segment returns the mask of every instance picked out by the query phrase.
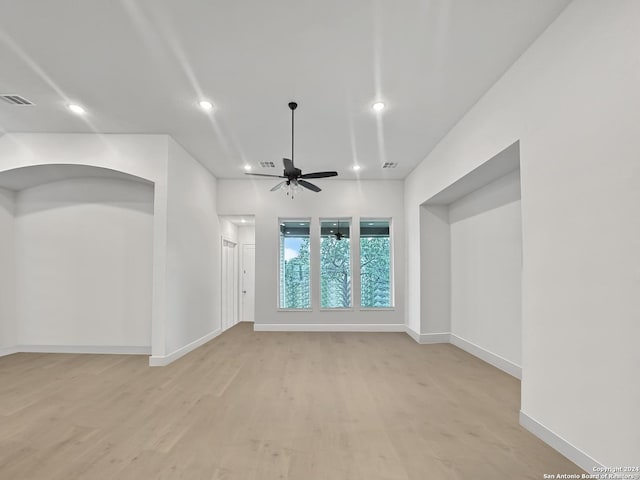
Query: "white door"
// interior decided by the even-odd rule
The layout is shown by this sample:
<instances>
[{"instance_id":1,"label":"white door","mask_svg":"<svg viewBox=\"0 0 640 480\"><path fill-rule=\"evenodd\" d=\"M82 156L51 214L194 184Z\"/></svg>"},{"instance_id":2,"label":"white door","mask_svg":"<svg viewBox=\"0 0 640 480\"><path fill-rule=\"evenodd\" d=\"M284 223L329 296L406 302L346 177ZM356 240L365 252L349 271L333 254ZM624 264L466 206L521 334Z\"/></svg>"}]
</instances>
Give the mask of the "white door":
<instances>
[{"instance_id":1,"label":"white door","mask_svg":"<svg viewBox=\"0 0 640 480\"><path fill-rule=\"evenodd\" d=\"M242 281L241 320L252 322L254 321L255 299L255 245L243 244L242 261Z\"/></svg>"},{"instance_id":2,"label":"white door","mask_svg":"<svg viewBox=\"0 0 640 480\"><path fill-rule=\"evenodd\" d=\"M237 307L237 301L238 297L237 292L237 253L236 244L230 241L223 239L222 244L221 267L222 274L221 283L222 288L221 297L222 330L224 331L237 323L238 316Z\"/></svg>"}]
</instances>

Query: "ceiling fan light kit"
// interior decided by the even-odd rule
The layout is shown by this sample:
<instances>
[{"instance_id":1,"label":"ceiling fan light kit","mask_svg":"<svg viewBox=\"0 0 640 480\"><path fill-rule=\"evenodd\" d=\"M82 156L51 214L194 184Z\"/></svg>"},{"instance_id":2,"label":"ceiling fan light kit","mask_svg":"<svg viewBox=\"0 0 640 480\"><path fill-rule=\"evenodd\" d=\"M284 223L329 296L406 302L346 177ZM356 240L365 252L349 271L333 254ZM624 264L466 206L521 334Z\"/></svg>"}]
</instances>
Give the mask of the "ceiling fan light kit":
<instances>
[{"instance_id":1,"label":"ceiling fan light kit","mask_svg":"<svg viewBox=\"0 0 640 480\"><path fill-rule=\"evenodd\" d=\"M337 172L333 171L315 172L303 174L301 169L296 168L294 164L294 145L295 132L294 128L295 122L294 112L298 105L296 102L289 102L288 106L291 111L291 132L292 137L291 144L291 159L283 158L283 162L284 168L283 175L277 175L250 173L246 172L246 175L280 178L284 179L273 187L272 186L271 191L284 190L287 196L289 196L293 199L295 195L306 189L316 192L320 192L321 188L305 179L317 179L338 176Z\"/></svg>"}]
</instances>

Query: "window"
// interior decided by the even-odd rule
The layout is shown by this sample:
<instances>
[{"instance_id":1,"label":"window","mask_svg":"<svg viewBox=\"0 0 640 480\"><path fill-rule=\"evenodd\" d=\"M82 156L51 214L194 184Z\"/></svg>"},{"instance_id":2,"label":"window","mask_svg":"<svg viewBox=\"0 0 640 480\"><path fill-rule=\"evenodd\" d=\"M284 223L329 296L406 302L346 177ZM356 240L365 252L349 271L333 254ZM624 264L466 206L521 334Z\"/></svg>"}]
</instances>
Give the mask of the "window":
<instances>
[{"instance_id":1,"label":"window","mask_svg":"<svg viewBox=\"0 0 640 480\"><path fill-rule=\"evenodd\" d=\"M283 309L309 309L311 305L310 298L310 262L309 239L309 229L310 221L306 220L280 220L280 267L279 290L279 307Z\"/></svg>"},{"instance_id":2,"label":"window","mask_svg":"<svg viewBox=\"0 0 640 480\"><path fill-rule=\"evenodd\" d=\"M392 306L391 296L391 259L390 236L390 222L386 220L367 220L363 219L360 223L360 255L361 295L361 306L367 308L383 308Z\"/></svg>"},{"instance_id":3,"label":"window","mask_svg":"<svg viewBox=\"0 0 640 480\"><path fill-rule=\"evenodd\" d=\"M320 260L320 291L321 299L320 304L321 308L351 308L351 276L350 253L350 221L342 219L337 220L321 220Z\"/></svg>"}]
</instances>

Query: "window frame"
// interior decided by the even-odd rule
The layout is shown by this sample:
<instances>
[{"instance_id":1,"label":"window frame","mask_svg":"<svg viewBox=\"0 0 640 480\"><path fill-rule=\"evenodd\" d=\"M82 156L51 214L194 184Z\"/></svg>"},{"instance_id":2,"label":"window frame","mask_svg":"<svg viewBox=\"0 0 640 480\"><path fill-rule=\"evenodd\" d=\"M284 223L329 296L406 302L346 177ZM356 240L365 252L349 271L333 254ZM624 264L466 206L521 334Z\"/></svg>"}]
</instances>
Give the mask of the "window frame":
<instances>
[{"instance_id":1,"label":"window frame","mask_svg":"<svg viewBox=\"0 0 640 480\"><path fill-rule=\"evenodd\" d=\"M317 256L318 262L318 270L319 274L318 279L318 303L319 311L326 312L337 312L354 311L354 290L353 285L354 273L353 238L354 228L353 230L354 221L353 217L337 217L319 217L318 222L318 252ZM349 236L347 237L349 244L349 273L350 277L349 300L349 307L322 307L322 226L323 222L333 222L348 223L349 227Z\"/></svg>"},{"instance_id":2,"label":"window frame","mask_svg":"<svg viewBox=\"0 0 640 480\"><path fill-rule=\"evenodd\" d=\"M278 217L277 232L278 230L278 251L277 258L278 266L277 271L276 294L276 312L313 312L313 281L312 241L312 217ZM282 240L283 236L280 228L282 224L288 222L298 223L302 222L307 223L309 232L308 236L309 242L309 307L303 308L288 308L282 306L281 298L282 290L281 286L283 281L282 276L282 270L281 266L283 261L282 254Z\"/></svg>"},{"instance_id":3,"label":"window frame","mask_svg":"<svg viewBox=\"0 0 640 480\"><path fill-rule=\"evenodd\" d=\"M358 232L358 260L359 290L359 311L391 311L395 310L395 286L394 249L393 217L360 217L358 220L359 227ZM362 234L361 227L362 223L373 222L384 222L388 222L389 228L389 280L390 284L389 289L389 300L390 306L382 307L374 307L362 306L362 251L361 244Z\"/></svg>"}]
</instances>

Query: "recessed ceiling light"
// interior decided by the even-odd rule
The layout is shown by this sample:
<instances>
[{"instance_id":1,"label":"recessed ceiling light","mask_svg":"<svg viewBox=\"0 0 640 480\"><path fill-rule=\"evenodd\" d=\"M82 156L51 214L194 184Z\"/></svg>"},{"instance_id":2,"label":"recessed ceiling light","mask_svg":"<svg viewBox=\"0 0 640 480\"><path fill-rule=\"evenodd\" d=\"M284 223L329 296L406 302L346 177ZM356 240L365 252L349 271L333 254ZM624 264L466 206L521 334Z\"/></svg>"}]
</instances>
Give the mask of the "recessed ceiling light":
<instances>
[{"instance_id":1,"label":"recessed ceiling light","mask_svg":"<svg viewBox=\"0 0 640 480\"><path fill-rule=\"evenodd\" d=\"M85 109L81 106L76 104L69 104L68 107L69 110L76 114L80 115L85 113Z\"/></svg>"},{"instance_id":2,"label":"recessed ceiling light","mask_svg":"<svg viewBox=\"0 0 640 480\"><path fill-rule=\"evenodd\" d=\"M334 231L332 230L330 230L330 233L334 233Z\"/></svg>"},{"instance_id":3,"label":"recessed ceiling light","mask_svg":"<svg viewBox=\"0 0 640 480\"><path fill-rule=\"evenodd\" d=\"M288 232L287 230L286 234L290 234L289 230Z\"/></svg>"},{"instance_id":4,"label":"recessed ceiling light","mask_svg":"<svg viewBox=\"0 0 640 480\"><path fill-rule=\"evenodd\" d=\"M199 102L199 106L204 110L209 111L213 109L213 106L211 102L204 100L203 100Z\"/></svg>"},{"instance_id":5,"label":"recessed ceiling light","mask_svg":"<svg viewBox=\"0 0 640 480\"><path fill-rule=\"evenodd\" d=\"M247 165L243 165L245 166L243 167L245 171L249 171L252 170L252 166L248 164L245 164Z\"/></svg>"},{"instance_id":6,"label":"recessed ceiling light","mask_svg":"<svg viewBox=\"0 0 640 480\"><path fill-rule=\"evenodd\" d=\"M241 223L246 223L246 221L243 217L243 219L241 219Z\"/></svg>"},{"instance_id":7,"label":"recessed ceiling light","mask_svg":"<svg viewBox=\"0 0 640 480\"><path fill-rule=\"evenodd\" d=\"M385 108L385 104L382 102L377 102L373 104L372 107L374 111L381 111Z\"/></svg>"},{"instance_id":8,"label":"recessed ceiling light","mask_svg":"<svg viewBox=\"0 0 640 480\"><path fill-rule=\"evenodd\" d=\"M370 223L367 225L372 226L374 225L374 223Z\"/></svg>"},{"instance_id":9,"label":"recessed ceiling light","mask_svg":"<svg viewBox=\"0 0 640 480\"><path fill-rule=\"evenodd\" d=\"M360 165L353 165L352 169L354 170L352 171L359 171L361 169Z\"/></svg>"},{"instance_id":10,"label":"recessed ceiling light","mask_svg":"<svg viewBox=\"0 0 640 480\"><path fill-rule=\"evenodd\" d=\"M337 226L337 223L333 223L333 226Z\"/></svg>"}]
</instances>

